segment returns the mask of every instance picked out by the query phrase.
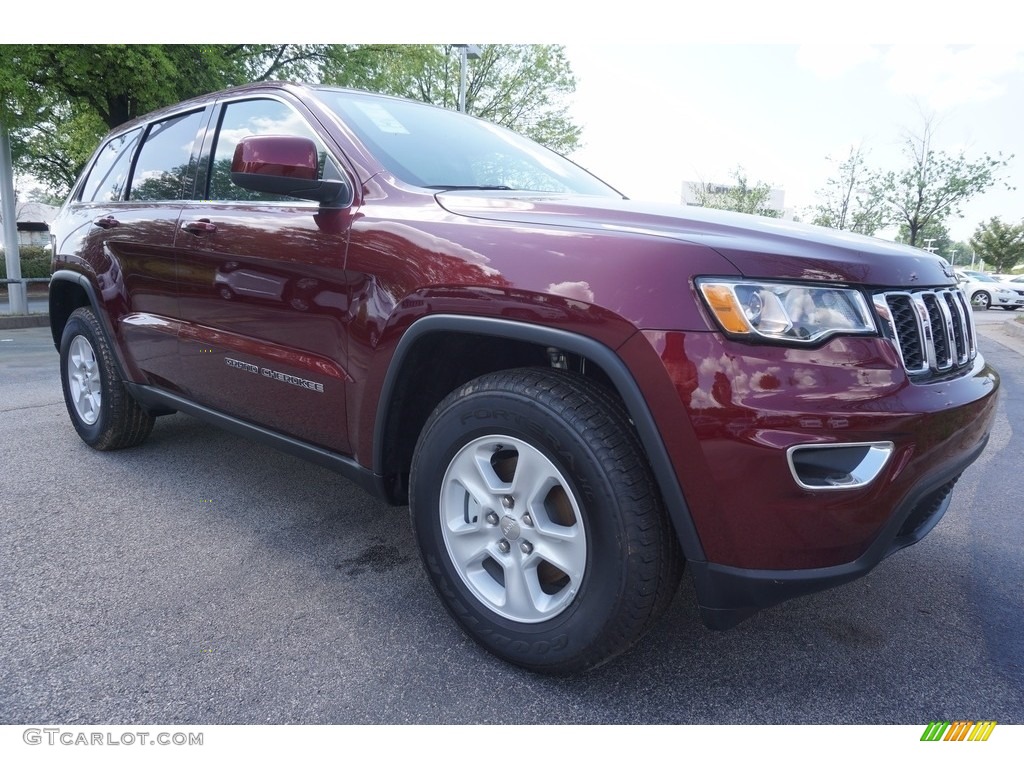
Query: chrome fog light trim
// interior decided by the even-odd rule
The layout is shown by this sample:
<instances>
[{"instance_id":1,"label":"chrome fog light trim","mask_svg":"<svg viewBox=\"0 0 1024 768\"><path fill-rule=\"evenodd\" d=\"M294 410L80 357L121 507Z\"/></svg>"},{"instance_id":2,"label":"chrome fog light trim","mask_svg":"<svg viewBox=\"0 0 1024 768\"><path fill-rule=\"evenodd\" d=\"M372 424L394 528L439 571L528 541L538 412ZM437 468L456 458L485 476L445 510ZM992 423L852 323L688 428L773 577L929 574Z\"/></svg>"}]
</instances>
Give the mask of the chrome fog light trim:
<instances>
[{"instance_id":1,"label":"chrome fog light trim","mask_svg":"<svg viewBox=\"0 0 1024 768\"><path fill-rule=\"evenodd\" d=\"M787 460L794 479L801 488L808 490L851 490L865 487L875 480L887 463L894 450L894 443L887 441L882 442L858 443L808 444L793 446L787 450Z\"/></svg>"}]
</instances>

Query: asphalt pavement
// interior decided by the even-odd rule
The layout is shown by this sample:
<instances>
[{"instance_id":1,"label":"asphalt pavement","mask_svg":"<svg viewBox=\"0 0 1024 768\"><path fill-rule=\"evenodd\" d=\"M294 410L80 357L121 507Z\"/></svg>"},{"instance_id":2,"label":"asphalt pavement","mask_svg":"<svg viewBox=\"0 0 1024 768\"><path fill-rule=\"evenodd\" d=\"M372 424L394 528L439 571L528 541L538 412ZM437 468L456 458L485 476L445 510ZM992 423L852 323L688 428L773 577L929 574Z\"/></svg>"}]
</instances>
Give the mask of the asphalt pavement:
<instances>
[{"instance_id":1,"label":"asphalt pavement","mask_svg":"<svg viewBox=\"0 0 1024 768\"><path fill-rule=\"evenodd\" d=\"M135 449L101 454L84 446L71 427L61 395L55 352L46 327L0 331L0 723L93 723L581 724L812 723L914 724L961 719L1024 723L1024 531L1021 519L1024 392L1024 340L1003 328L1011 313L979 313L982 351L1001 373L1003 389L991 442L981 459L964 473L945 518L923 542L892 556L864 579L764 611L732 630L718 634L701 626L688 577L666 616L635 650L592 673L568 679L547 678L514 668L488 655L462 634L433 594L417 557L406 508L389 508L331 472L228 434L181 414L160 418L149 441Z\"/></svg>"}]
</instances>

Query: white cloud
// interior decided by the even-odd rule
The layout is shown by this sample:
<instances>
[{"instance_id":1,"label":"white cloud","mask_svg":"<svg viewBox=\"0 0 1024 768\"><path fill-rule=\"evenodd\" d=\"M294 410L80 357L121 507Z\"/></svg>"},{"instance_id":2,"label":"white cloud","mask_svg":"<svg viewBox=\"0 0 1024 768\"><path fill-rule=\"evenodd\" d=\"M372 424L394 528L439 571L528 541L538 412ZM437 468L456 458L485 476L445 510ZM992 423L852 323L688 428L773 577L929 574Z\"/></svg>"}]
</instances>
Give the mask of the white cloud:
<instances>
[{"instance_id":1,"label":"white cloud","mask_svg":"<svg viewBox=\"0 0 1024 768\"><path fill-rule=\"evenodd\" d=\"M918 45L898 45L890 48L885 54L884 66L891 73L886 85L896 93L918 98L931 109L944 110L962 104L985 102L999 97L1006 91L1005 79L1012 74L1024 72L1024 49L1019 47L986 45L965 47Z\"/></svg>"},{"instance_id":2,"label":"white cloud","mask_svg":"<svg viewBox=\"0 0 1024 768\"><path fill-rule=\"evenodd\" d=\"M821 79L832 79L837 78L869 62L877 60L882 56L879 46L867 45L803 45L797 50L796 59L800 66L812 72Z\"/></svg>"}]
</instances>

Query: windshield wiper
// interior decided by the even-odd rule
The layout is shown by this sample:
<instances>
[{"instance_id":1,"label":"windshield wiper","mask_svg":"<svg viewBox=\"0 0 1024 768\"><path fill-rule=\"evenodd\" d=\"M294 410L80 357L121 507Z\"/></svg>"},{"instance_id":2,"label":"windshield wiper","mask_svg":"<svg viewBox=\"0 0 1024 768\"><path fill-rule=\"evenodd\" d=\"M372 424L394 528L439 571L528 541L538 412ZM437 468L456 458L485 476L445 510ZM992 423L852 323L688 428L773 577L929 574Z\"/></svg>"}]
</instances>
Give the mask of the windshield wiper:
<instances>
[{"instance_id":1,"label":"windshield wiper","mask_svg":"<svg viewBox=\"0 0 1024 768\"><path fill-rule=\"evenodd\" d=\"M504 185L427 185L427 189L434 189L444 191L476 190L491 191L495 190L500 191L512 191L511 187Z\"/></svg>"}]
</instances>

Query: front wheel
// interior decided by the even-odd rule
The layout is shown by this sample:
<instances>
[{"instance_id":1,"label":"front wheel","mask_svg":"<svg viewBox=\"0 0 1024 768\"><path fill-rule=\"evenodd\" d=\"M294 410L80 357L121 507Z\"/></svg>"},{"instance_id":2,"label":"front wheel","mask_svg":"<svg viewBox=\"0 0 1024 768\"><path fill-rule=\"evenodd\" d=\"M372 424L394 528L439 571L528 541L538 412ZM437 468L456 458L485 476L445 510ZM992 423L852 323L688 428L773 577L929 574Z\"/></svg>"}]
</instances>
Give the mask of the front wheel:
<instances>
[{"instance_id":1,"label":"front wheel","mask_svg":"<svg viewBox=\"0 0 1024 768\"><path fill-rule=\"evenodd\" d=\"M977 291L971 296L971 301L974 308L982 310L989 310L991 303L991 297L986 291Z\"/></svg>"},{"instance_id":2,"label":"front wheel","mask_svg":"<svg viewBox=\"0 0 1024 768\"><path fill-rule=\"evenodd\" d=\"M463 386L443 401L428 420L417 445L410 480L410 502L413 525L426 568L442 601L470 636L493 653L517 665L542 672L571 673L597 666L630 648L665 610L676 590L682 569L681 555L638 440L620 403L588 379L559 371L522 369L485 375Z\"/></svg>"}]
</instances>

